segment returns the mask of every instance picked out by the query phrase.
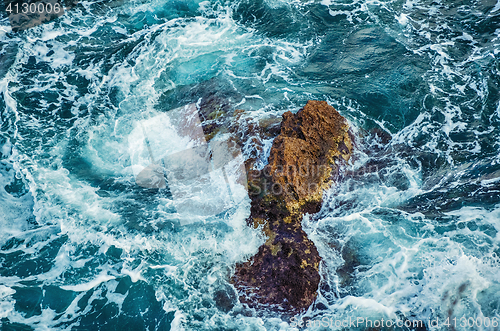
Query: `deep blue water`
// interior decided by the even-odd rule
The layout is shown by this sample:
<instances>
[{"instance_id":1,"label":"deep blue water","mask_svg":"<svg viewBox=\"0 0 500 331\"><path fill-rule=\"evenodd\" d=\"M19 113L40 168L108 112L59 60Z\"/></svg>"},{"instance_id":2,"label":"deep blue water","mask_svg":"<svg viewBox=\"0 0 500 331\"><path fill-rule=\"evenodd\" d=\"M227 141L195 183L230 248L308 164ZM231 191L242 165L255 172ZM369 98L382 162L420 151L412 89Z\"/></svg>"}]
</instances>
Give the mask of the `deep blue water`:
<instances>
[{"instance_id":1,"label":"deep blue water","mask_svg":"<svg viewBox=\"0 0 500 331\"><path fill-rule=\"evenodd\" d=\"M357 150L340 183L326 192L321 212L304 218L303 226L323 257L318 301L302 316L304 320L393 319L425 321L429 330L450 330L443 322L456 320L457 330L499 330L492 322L500 319L500 3L496 0L459 1L429 0L312 1L257 0L221 1L119 0L113 1L82 1L57 20L20 32L12 32L5 12L0 14L0 322L1 330L292 330L294 324L276 314L245 309L238 301L229 311L216 299L222 294L235 298L234 288L227 282L236 264L249 258L264 240L259 231L246 227L250 203L248 199L232 212L182 226L170 191L147 189L136 186L128 141L134 126L144 119L214 94L232 107L247 110L253 119L264 119L300 109L309 99L326 100L350 121L357 138ZM246 158L253 152L251 143L242 149ZM310 330L343 329L314 325ZM427 322L439 318L439 327Z\"/></svg>"}]
</instances>

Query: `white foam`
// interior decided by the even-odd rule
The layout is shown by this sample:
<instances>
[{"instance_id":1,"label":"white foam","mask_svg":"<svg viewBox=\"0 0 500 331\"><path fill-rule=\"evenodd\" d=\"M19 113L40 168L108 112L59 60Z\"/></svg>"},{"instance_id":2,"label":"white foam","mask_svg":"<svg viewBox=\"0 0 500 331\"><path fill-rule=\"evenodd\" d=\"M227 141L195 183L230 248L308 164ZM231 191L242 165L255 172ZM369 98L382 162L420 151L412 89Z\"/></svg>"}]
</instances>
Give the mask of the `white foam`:
<instances>
[{"instance_id":1,"label":"white foam","mask_svg":"<svg viewBox=\"0 0 500 331\"><path fill-rule=\"evenodd\" d=\"M500 1L497 1L496 5L495 6L490 12L490 13L494 13L499 10L500 10Z\"/></svg>"},{"instance_id":2,"label":"white foam","mask_svg":"<svg viewBox=\"0 0 500 331\"><path fill-rule=\"evenodd\" d=\"M408 23L408 16L406 14L402 13L398 16L395 16L395 17L400 24L404 26Z\"/></svg>"},{"instance_id":3,"label":"white foam","mask_svg":"<svg viewBox=\"0 0 500 331\"><path fill-rule=\"evenodd\" d=\"M69 285L61 286L62 289L70 291L81 292L85 292L98 286L101 284L106 282L110 280L116 279L116 277L110 275L105 271L103 271L94 279L88 282L79 284L77 285Z\"/></svg>"},{"instance_id":4,"label":"white foam","mask_svg":"<svg viewBox=\"0 0 500 331\"><path fill-rule=\"evenodd\" d=\"M143 266L143 263L136 268L132 270L130 270L127 268L122 268L121 273L130 277L132 282L135 283L140 280L145 281L146 279L141 275Z\"/></svg>"},{"instance_id":5,"label":"white foam","mask_svg":"<svg viewBox=\"0 0 500 331\"><path fill-rule=\"evenodd\" d=\"M173 321L172 321L170 326L171 330L176 331L184 331L185 329L183 326L184 321L185 323L186 318L182 312L178 310L175 312Z\"/></svg>"},{"instance_id":6,"label":"white foam","mask_svg":"<svg viewBox=\"0 0 500 331\"><path fill-rule=\"evenodd\" d=\"M14 310L14 306L15 302L11 297L15 292L15 290L14 290L9 287L2 285L0 285L0 318L5 318L9 316Z\"/></svg>"}]
</instances>

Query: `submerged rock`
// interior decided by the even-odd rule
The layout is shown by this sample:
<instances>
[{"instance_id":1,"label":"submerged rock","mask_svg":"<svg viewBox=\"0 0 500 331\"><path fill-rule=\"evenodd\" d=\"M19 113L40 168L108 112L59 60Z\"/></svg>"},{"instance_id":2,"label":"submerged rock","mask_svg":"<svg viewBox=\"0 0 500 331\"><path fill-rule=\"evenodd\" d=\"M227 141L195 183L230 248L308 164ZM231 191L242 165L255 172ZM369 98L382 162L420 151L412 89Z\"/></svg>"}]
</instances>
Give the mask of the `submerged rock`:
<instances>
[{"instance_id":1,"label":"submerged rock","mask_svg":"<svg viewBox=\"0 0 500 331\"><path fill-rule=\"evenodd\" d=\"M261 226L268 239L259 249L258 253L247 262L237 265L233 280L238 289L243 293L240 300L252 307L265 304L292 311L306 309L315 299L320 279L319 270L320 257L314 243L308 239L301 225L303 214L318 212L321 206L323 191L332 185L337 176L340 163L348 161L353 150L347 121L334 108L323 101L310 101L296 114L287 111L283 116L279 135L274 139L267 165L263 171L248 170L249 193L252 200L249 224L255 227ZM251 169L251 164L246 166Z\"/></svg>"},{"instance_id":2,"label":"submerged rock","mask_svg":"<svg viewBox=\"0 0 500 331\"><path fill-rule=\"evenodd\" d=\"M234 306L237 302L237 297L235 292L233 288L229 285L225 284L215 291L213 295L216 307L220 310L226 313L230 311Z\"/></svg>"}]
</instances>

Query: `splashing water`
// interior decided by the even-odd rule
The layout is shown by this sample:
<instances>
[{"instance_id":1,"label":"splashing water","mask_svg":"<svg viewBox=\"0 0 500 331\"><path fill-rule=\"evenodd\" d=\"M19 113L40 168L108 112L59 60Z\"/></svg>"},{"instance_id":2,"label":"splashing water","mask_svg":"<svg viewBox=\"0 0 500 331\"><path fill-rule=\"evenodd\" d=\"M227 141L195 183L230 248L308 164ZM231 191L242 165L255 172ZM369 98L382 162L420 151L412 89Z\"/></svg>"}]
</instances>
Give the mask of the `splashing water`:
<instances>
[{"instance_id":1,"label":"splashing water","mask_svg":"<svg viewBox=\"0 0 500 331\"><path fill-rule=\"evenodd\" d=\"M469 329L496 330L500 315L500 1L368 0L350 1L248 0L226 1L136 0L132 1L81 1L56 20L21 32L12 32L5 12L0 13L0 324L3 329L66 330L282 330L299 329L299 320L307 330L366 329L366 320L422 321L429 330ZM323 258L317 302L292 322L272 313L250 311L238 303L236 291L228 281L236 263L248 260L265 240L259 231L246 226L250 203L247 198L231 210L184 225L170 190L136 186L128 139L137 123L214 94L233 108L244 109L257 120L300 109L309 99L326 100L351 122L358 141L356 154L340 182L326 193L321 212L304 217L303 226ZM334 323L364 318L354 327ZM242 146L243 157L250 157L252 145ZM265 153L269 151L270 141L264 141Z\"/></svg>"}]
</instances>

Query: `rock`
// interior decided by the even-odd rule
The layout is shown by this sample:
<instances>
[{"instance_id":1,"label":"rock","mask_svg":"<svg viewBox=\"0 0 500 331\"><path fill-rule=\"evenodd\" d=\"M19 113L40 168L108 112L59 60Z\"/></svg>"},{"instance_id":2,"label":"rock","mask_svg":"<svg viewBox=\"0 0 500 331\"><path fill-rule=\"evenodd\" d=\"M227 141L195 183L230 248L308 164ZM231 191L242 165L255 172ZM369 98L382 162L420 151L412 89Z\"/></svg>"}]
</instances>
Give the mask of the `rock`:
<instances>
[{"instance_id":1,"label":"rock","mask_svg":"<svg viewBox=\"0 0 500 331\"><path fill-rule=\"evenodd\" d=\"M319 272L320 256L314 244L303 230L301 224L303 213L317 213L321 206L323 192L334 183L338 175L340 165L348 161L353 148L347 121L334 108L323 101L309 101L296 115L286 111L280 122L278 117L270 117L257 121L241 110L232 111L228 101L217 95L208 95L198 100L197 106L205 139L210 142L214 137L228 134L230 143L245 149L248 158L245 163L247 171L248 188L251 199L251 215L247 222L250 226L262 228L268 240L259 249L258 253L248 261L237 265L232 281L240 293L240 301L253 308L265 305L292 313L307 309L315 300L320 279ZM231 311L236 301L229 291L220 289L213 293L217 308L225 312ZM263 171L256 171L254 165L264 151L263 141L274 138L267 165ZM180 101L191 96L191 90L186 90L187 97L181 94Z\"/></svg>"},{"instance_id":2,"label":"rock","mask_svg":"<svg viewBox=\"0 0 500 331\"><path fill-rule=\"evenodd\" d=\"M261 226L268 239L259 249L258 253L247 262L237 265L233 281L243 295L239 299L253 308L263 304L291 312L307 309L316 297L319 281L319 264L321 259L315 246L302 229L301 224L303 213L317 213L321 206L323 191L331 186L338 174L339 165L349 160L352 150L352 144L347 121L334 108L323 101L309 101L296 115L290 112L284 113L279 133L273 143L267 165L262 172L248 169L249 192L251 199L251 216L247 223L255 227ZM246 166L251 169L251 163Z\"/></svg>"},{"instance_id":3,"label":"rock","mask_svg":"<svg viewBox=\"0 0 500 331\"><path fill-rule=\"evenodd\" d=\"M323 101L310 101L294 116L290 111L284 114L280 134L274 141L269 160L269 171L273 185L278 184L284 192L279 196L285 200L288 211L293 214L299 213L301 208L305 211L319 211L323 191L330 186L338 172L337 159L342 158L345 162L349 159L352 148L352 144L349 135L347 122L334 108Z\"/></svg>"},{"instance_id":4,"label":"rock","mask_svg":"<svg viewBox=\"0 0 500 331\"><path fill-rule=\"evenodd\" d=\"M234 306L237 302L237 297L233 289L230 285L226 284L220 288L215 291L213 295L216 306L218 309L226 313L230 311Z\"/></svg>"}]
</instances>

